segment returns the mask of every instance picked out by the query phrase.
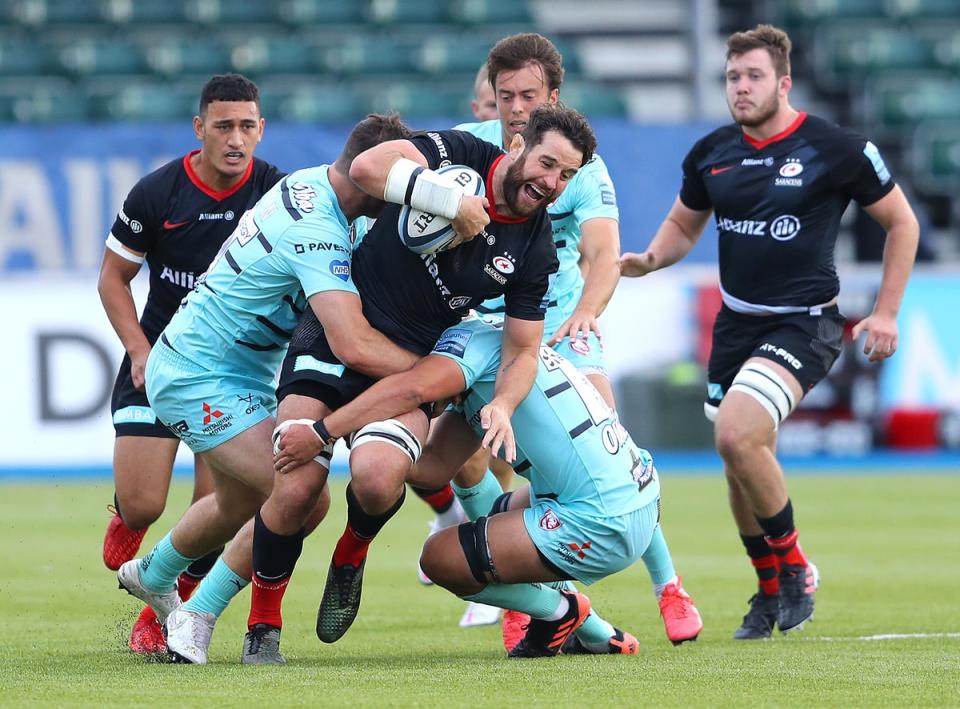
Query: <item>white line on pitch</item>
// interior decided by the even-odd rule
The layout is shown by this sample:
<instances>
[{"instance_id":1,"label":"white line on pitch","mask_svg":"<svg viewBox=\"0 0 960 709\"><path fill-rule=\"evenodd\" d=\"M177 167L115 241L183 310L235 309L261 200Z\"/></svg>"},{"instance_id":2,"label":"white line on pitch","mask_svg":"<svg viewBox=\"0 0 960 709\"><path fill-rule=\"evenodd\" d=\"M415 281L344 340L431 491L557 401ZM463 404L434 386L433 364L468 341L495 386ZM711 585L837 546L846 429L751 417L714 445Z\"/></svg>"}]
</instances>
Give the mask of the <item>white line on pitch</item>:
<instances>
[{"instance_id":1,"label":"white line on pitch","mask_svg":"<svg viewBox=\"0 0 960 709\"><path fill-rule=\"evenodd\" d=\"M807 637L808 640L825 641L875 641L888 640L911 639L946 638L960 638L960 633L954 632L947 632L945 633L920 633L898 634L880 634L863 636L845 637L830 637L826 636L812 637Z\"/></svg>"}]
</instances>

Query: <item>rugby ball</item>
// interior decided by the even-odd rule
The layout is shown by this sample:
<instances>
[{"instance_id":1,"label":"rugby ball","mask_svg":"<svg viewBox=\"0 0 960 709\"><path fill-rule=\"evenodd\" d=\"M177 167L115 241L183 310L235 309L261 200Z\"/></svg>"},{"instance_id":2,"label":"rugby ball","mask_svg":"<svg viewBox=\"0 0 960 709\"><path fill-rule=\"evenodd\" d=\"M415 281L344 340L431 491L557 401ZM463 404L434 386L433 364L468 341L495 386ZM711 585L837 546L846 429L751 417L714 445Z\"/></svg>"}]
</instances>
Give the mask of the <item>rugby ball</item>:
<instances>
[{"instance_id":1,"label":"rugby ball","mask_svg":"<svg viewBox=\"0 0 960 709\"><path fill-rule=\"evenodd\" d=\"M398 231L400 239L405 247L418 254L429 254L438 252L447 247L456 236L451 221L441 216L432 214L403 205L398 220ZM438 169L435 172L451 183L460 186L466 195L475 196L483 196L485 189L483 179L474 169L463 165L449 165Z\"/></svg>"}]
</instances>

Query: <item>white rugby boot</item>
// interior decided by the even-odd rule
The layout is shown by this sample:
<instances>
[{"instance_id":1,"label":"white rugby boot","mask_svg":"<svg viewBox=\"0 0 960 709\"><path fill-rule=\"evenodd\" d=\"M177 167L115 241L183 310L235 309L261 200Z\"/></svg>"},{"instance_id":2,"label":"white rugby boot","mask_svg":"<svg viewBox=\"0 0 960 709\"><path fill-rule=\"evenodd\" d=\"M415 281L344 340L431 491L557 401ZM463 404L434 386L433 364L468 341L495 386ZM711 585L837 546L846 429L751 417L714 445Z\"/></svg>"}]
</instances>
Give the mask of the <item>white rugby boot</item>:
<instances>
[{"instance_id":1,"label":"white rugby boot","mask_svg":"<svg viewBox=\"0 0 960 709\"><path fill-rule=\"evenodd\" d=\"M166 622L167 648L174 663L206 664L208 659L208 650L217 618L212 613L192 611L179 608L171 613Z\"/></svg>"},{"instance_id":2,"label":"white rugby boot","mask_svg":"<svg viewBox=\"0 0 960 709\"><path fill-rule=\"evenodd\" d=\"M117 572L119 587L152 607L156 614L158 622L163 625L171 612L180 606L181 600L178 594L176 585L172 586L169 590L162 592L151 591L142 584L140 573L140 559L133 559L122 564Z\"/></svg>"}]
</instances>

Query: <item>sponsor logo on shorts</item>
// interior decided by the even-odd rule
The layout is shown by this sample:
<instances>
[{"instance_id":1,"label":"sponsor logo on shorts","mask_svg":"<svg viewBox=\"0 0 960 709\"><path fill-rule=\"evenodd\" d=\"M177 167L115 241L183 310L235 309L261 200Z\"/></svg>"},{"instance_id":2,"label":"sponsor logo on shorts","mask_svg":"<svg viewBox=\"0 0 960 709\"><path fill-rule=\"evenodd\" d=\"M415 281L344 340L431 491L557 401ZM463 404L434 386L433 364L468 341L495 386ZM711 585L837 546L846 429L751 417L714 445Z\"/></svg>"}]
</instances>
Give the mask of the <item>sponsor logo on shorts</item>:
<instances>
[{"instance_id":1,"label":"sponsor logo on shorts","mask_svg":"<svg viewBox=\"0 0 960 709\"><path fill-rule=\"evenodd\" d=\"M113 415L113 424L127 424L132 423L153 424L157 421L155 414L151 408L147 406L130 406L117 410Z\"/></svg>"},{"instance_id":2,"label":"sponsor logo on shorts","mask_svg":"<svg viewBox=\"0 0 960 709\"><path fill-rule=\"evenodd\" d=\"M204 434L211 435L219 433L232 426L233 415L226 414L203 401L202 408L204 413L203 422L204 426L202 430Z\"/></svg>"},{"instance_id":3,"label":"sponsor logo on shorts","mask_svg":"<svg viewBox=\"0 0 960 709\"><path fill-rule=\"evenodd\" d=\"M569 343L570 349L581 356L587 356L590 352L590 345L586 338L575 337L577 338L570 338Z\"/></svg>"},{"instance_id":4,"label":"sponsor logo on shorts","mask_svg":"<svg viewBox=\"0 0 960 709\"><path fill-rule=\"evenodd\" d=\"M759 347L759 352L768 352L779 358L785 360L793 369L798 370L802 369L803 366L799 359L798 359L789 352L782 348L770 343L765 343Z\"/></svg>"},{"instance_id":5,"label":"sponsor logo on shorts","mask_svg":"<svg viewBox=\"0 0 960 709\"><path fill-rule=\"evenodd\" d=\"M592 541L586 541L579 543L567 543L561 542L557 544L557 552L569 562L573 563L577 563L585 559L592 545Z\"/></svg>"},{"instance_id":6,"label":"sponsor logo on shorts","mask_svg":"<svg viewBox=\"0 0 960 709\"><path fill-rule=\"evenodd\" d=\"M167 426L169 430L173 433L178 436L182 436L189 432L189 426L185 420L181 420Z\"/></svg>"},{"instance_id":7,"label":"sponsor logo on shorts","mask_svg":"<svg viewBox=\"0 0 960 709\"><path fill-rule=\"evenodd\" d=\"M472 336L472 332L467 329L452 328L445 331L434 347L434 351L449 354L458 357L462 357L469 342Z\"/></svg>"},{"instance_id":8,"label":"sponsor logo on shorts","mask_svg":"<svg viewBox=\"0 0 960 709\"><path fill-rule=\"evenodd\" d=\"M254 402L254 396L251 392L246 395L247 396L237 395L238 401L248 404L244 413L248 415L253 413L260 409L263 405L259 402Z\"/></svg>"},{"instance_id":9,"label":"sponsor logo on shorts","mask_svg":"<svg viewBox=\"0 0 960 709\"><path fill-rule=\"evenodd\" d=\"M449 307L452 309L456 309L461 308L469 304L472 299L472 296L456 296L451 298L448 302Z\"/></svg>"},{"instance_id":10,"label":"sponsor logo on shorts","mask_svg":"<svg viewBox=\"0 0 960 709\"><path fill-rule=\"evenodd\" d=\"M552 510L548 509L541 517L538 524L540 528L546 531L554 531L562 526L562 522L560 520Z\"/></svg>"},{"instance_id":11,"label":"sponsor logo on shorts","mask_svg":"<svg viewBox=\"0 0 960 709\"><path fill-rule=\"evenodd\" d=\"M330 263L329 269L331 273L345 282L350 279L350 263L346 260L335 260Z\"/></svg>"}]
</instances>

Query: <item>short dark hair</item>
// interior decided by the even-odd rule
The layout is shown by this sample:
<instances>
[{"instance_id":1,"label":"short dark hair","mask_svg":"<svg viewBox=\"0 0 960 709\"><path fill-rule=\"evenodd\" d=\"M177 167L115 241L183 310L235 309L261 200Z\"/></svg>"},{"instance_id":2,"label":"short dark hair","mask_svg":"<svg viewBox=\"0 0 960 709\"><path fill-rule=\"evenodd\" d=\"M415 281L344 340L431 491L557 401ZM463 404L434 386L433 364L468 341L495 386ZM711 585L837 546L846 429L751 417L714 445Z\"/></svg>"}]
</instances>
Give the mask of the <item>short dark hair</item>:
<instances>
[{"instance_id":1,"label":"short dark hair","mask_svg":"<svg viewBox=\"0 0 960 709\"><path fill-rule=\"evenodd\" d=\"M545 103L535 109L530 115L523 133L524 140L528 148L532 147L542 142L543 136L547 131L556 131L568 139L574 147L582 152L581 167L592 159L597 143L595 135L586 118L579 112L560 103L555 104Z\"/></svg>"},{"instance_id":2,"label":"short dark hair","mask_svg":"<svg viewBox=\"0 0 960 709\"><path fill-rule=\"evenodd\" d=\"M215 101L246 102L255 102L259 111L260 105L259 91L256 84L244 76L236 73L228 73L216 75L210 78L204 86L201 92L199 104L199 115L204 116L208 105Z\"/></svg>"},{"instance_id":3,"label":"short dark hair","mask_svg":"<svg viewBox=\"0 0 960 709\"><path fill-rule=\"evenodd\" d=\"M790 74L791 69L790 64L790 55L792 47L792 42L785 31L769 24L760 24L751 30L734 33L727 40L727 50L726 59L746 53L755 49L762 48L766 50L770 56L778 78Z\"/></svg>"},{"instance_id":4,"label":"short dark hair","mask_svg":"<svg viewBox=\"0 0 960 709\"><path fill-rule=\"evenodd\" d=\"M555 46L548 38L536 33L522 33L509 36L500 40L489 52L487 62L490 83L496 89L496 77L500 72L519 70L531 64L538 64L543 70L545 82L549 90L560 89L564 75L562 56Z\"/></svg>"},{"instance_id":5,"label":"short dark hair","mask_svg":"<svg viewBox=\"0 0 960 709\"><path fill-rule=\"evenodd\" d=\"M336 161L337 169L343 172L349 171L350 166L355 157L366 150L386 141L411 138L414 132L403 123L398 113L393 112L386 114L370 114L354 126L341 153Z\"/></svg>"}]
</instances>

